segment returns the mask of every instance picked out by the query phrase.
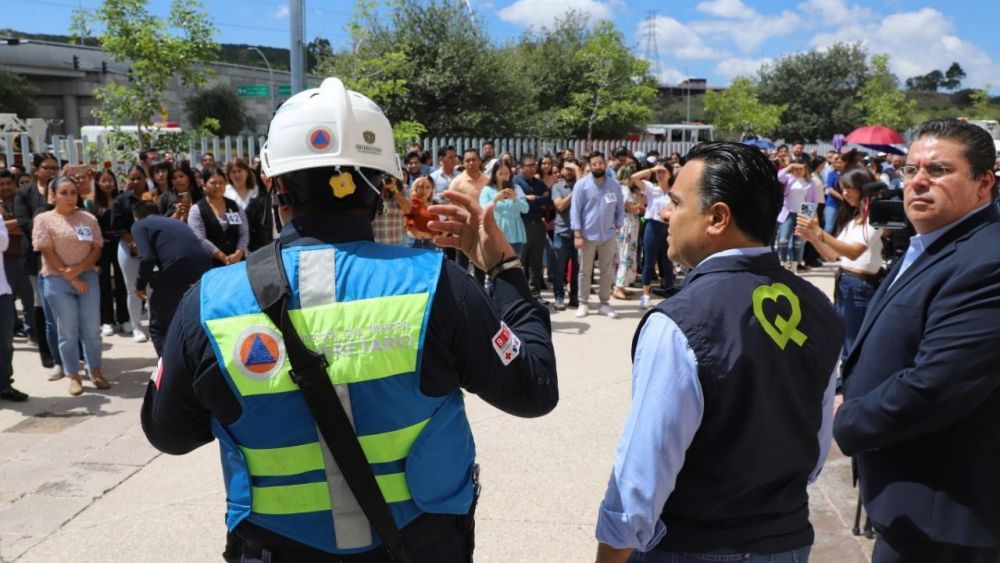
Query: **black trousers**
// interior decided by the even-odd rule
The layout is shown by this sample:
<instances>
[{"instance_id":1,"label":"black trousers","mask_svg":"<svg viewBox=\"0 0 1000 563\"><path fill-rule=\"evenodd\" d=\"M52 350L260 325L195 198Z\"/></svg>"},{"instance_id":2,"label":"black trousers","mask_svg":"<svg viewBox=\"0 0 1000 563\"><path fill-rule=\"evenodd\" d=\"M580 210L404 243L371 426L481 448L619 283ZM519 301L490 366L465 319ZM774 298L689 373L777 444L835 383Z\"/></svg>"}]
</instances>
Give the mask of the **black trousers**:
<instances>
[{"instance_id":1,"label":"black trousers","mask_svg":"<svg viewBox=\"0 0 1000 563\"><path fill-rule=\"evenodd\" d=\"M1000 548L986 548L942 543L924 540L905 539L884 535L881 531L876 540L873 552L872 563L1000 563Z\"/></svg>"},{"instance_id":2,"label":"black trousers","mask_svg":"<svg viewBox=\"0 0 1000 563\"><path fill-rule=\"evenodd\" d=\"M158 356L160 356L169 327L183 297L190 286L200 279L203 272L187 265L182 265L177 268L182 271L181 276L169 271L160 272L151 284L152 290L148 303L150 317L149 326L150 336Z\"/></svg>"},{"instance_id":3,"label":"black trousers","mask_svg":"<svg viewBox=\"0 0 1000 563\"><path fill-rule=\"evenodd\" d=\"M449 515L424 514L401 530L410 556L413 563L467 563L471 561L467 534L460 526L461 517ZM393 563L387 553L381 548L358 554L337 556L309 548L273 548L257 545L251 540L246 540L243 547L243 563Z\"/></svg>"},{"instance_id":4,"label":"black trousers","mask_svg":"<svg viewBox=\"0 0 1000 563\"><path fill-rule=\"evenodd\" d=\"M544 284L543 277L543 257L546 250L547 237L544 223L539 219L523 219L526 233L526 241L520 257L528 280L530 291L533 296L538 296Z\"/></svg>"},{"instance_id":5,"label":"black trousers","mask_svg":"<svg viewBox=\"0 0 1000 563\"><path fill-rule=\"evenodd\" d=\"M116 325L129 321L127 306L127 291L121 269L117 261L118 238L110 241L105 241L99 263L100 270L98 274L101 297L100 309L101 313L101 324Z\"/></svg>"}]
</instances>

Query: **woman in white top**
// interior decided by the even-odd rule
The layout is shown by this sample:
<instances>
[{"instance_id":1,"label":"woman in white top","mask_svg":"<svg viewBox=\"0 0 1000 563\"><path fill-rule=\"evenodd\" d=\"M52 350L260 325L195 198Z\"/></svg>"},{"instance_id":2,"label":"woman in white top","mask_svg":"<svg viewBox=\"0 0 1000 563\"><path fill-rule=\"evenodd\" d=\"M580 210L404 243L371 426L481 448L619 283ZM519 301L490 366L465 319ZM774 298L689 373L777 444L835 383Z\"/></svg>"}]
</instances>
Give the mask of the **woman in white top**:
<instances>
[{"instance_id":1,"label":"woman in white top","mask_svg":"<svg viewBox=\"0 0 1000 563\"><path fill-rule=\"evenodd\" d=\"M240 209L245 212L248 205L253 197L257 196L259 191L256 185L256 181L245 159L237 157L229 161L226 166L226 174L228 183L225 188L224 196L229 199L237 203Z\"/></svg>"},{"instance_id":2,"label":"woman in white top","mask_svg":"<svg viewBox=\"0 0 1000 563\"><path fill-rule=\"evenodd\" d=\"M867 209L868 201L863 199L862 186L875 180L870 171L862 167L856 167L844 172L839 181L843 196L843 203L838 211L837 230L838 234L835 239L820 228L816 217L810 218L799 216L795 233L811 243L824 258L829 260L838 259L839 263L835 286L835 306L843 321L845 330L845 343L842 353L842 359L846 358L861 326L868 305L877 288L882 264L882 231L869 225Z\"/></svg>"},{"instance_id":3,"label":"woman in white top","mask_svg":"<svg viewBox=\"0 0 1000 563\"><path fill-rule=\"evenodd\" d=\"M646 309L650 307L651 285L654 268L659 266L662 286L667 289L674 287L673 265L667 257L667 224L660 215L669 202L668 194L673 180L673 173L662 164L633 174L629 180L632 185L642 189L647 205L645 211L645 229L643 235L643 266L641 275L642 293L640 300L640 309ZM649 180L655 178L655 184Z\"/></svg>"}]
</instances>

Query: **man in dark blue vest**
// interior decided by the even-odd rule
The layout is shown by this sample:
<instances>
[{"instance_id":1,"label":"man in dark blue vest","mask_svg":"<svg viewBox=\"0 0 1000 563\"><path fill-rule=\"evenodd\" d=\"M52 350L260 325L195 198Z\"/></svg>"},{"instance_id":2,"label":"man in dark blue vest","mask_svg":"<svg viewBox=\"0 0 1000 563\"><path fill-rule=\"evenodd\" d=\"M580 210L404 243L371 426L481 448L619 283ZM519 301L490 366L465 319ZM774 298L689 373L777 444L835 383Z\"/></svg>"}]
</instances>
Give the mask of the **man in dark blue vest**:
<instances>
[{"instance_id":1,"label":"man in dark blue vest","mask_svg":"<svg viewBox=\"0 0 1000 563\"><path fill-rule=\"evenodd\" d=\"M678 562L712 560L806 562L815 535L808 518L807 484L817 476L830 445L834 370L844 335L829 299L811 284L784 270L768 243L773 239L782 196L773 167L756 148L730 143L704 143L693 148L670 193L668 247L671 260L692 268L682 289L645 316L633 341L633 399L597 523L598 563L633 561Z\"/></svg>"}]
</instances>

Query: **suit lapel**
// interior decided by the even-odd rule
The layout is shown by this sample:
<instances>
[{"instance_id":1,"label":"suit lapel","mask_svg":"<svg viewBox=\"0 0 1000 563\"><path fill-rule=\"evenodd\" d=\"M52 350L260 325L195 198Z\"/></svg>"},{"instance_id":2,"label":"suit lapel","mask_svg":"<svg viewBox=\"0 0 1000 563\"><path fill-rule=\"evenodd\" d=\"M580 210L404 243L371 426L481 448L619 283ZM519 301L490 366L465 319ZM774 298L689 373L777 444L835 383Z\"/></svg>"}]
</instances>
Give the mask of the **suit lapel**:
<instances>
[{"instance_id":1,"label":"suit lapel","mask_svg":"<svg viewBox=\"0 0 1000 563\"><path fill-rule=\"evenodd\" d=\"M922 253L900 276L897 272L902 263L897 264L883 282L869 303L864 320L847 359L848 364L854 359L861 343L882 311L895 296L923 272L955 252L959 243L968 238L995 219L996 208L992 206L972 216L943 235ZM897 274L900 279L892 282Z\"/></svg>"}]
</instances>

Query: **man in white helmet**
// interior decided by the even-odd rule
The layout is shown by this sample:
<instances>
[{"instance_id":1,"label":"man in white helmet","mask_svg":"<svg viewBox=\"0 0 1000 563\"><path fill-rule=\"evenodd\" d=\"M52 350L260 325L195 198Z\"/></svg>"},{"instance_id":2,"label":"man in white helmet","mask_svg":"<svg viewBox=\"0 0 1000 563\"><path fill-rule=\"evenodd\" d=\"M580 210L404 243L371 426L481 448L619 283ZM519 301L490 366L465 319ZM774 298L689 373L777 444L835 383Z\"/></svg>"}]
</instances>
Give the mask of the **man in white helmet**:
<instances>
[{"instance_id":1,"label":"man in white helmet","mask_svg":"<svg viewBox=\"0 0 1000 563\"><path fill-rule=\"evenodd\" d=\"M492 298L442 253L375 244L370 223L381 201L376 179L383 173L401 176L388 120L372 101L328 77L321 86L292 96L275 114L260 158L265 172L274 179L285 225L276 244L251 255L246 262L211 271L185 295L168 333L161 362L148 387L142 410L143 431L160 451L181 455L218 438L227 493L227 527L244 541L242 561L299 562L465 562L471 558L475 447L463 406L462 389L477 394L501 410L523 417L541 416L556 406L558 394L548 312L532 300L520 263L493 220L492 209L481 210L469 196L447 192L451 204L430 209L447 220L431 223L440 246L458 247L495 279Z\"/></svg>"}]
</instances>

